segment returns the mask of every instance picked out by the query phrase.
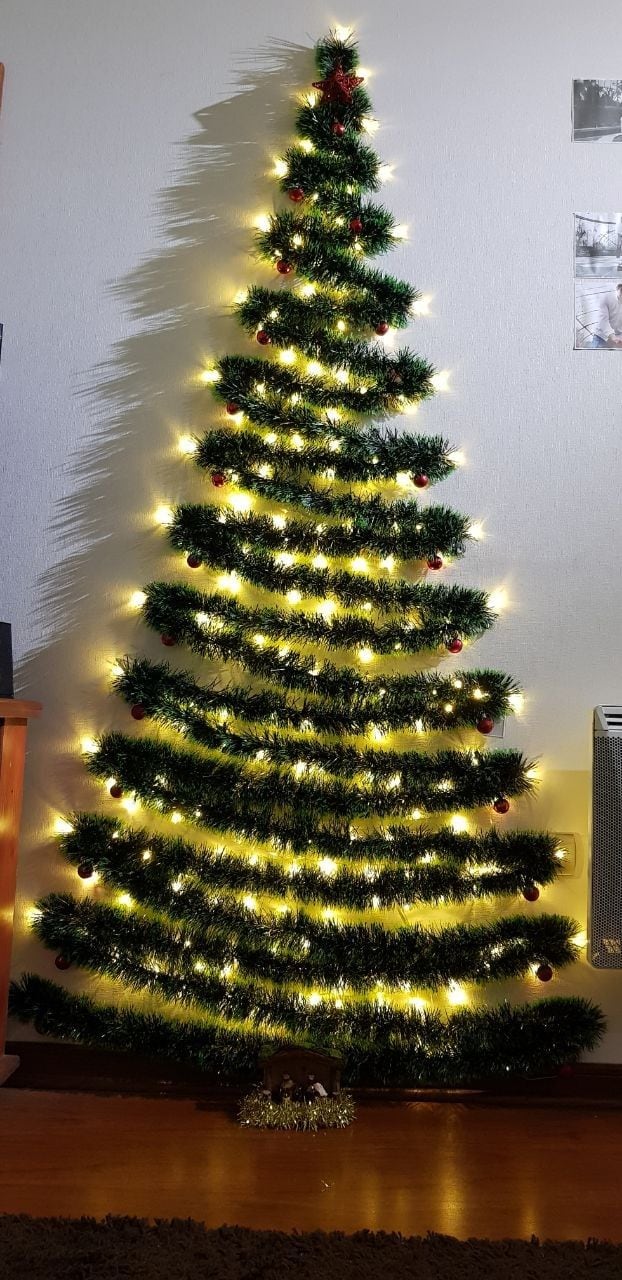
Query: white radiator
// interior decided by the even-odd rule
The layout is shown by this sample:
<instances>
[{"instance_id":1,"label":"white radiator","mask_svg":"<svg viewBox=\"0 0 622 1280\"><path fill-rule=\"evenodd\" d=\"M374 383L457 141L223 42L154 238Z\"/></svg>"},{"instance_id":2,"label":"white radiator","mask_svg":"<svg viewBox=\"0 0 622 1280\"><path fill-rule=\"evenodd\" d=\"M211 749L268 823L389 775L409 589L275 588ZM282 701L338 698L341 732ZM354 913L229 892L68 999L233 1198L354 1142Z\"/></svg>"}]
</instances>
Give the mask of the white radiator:
<instances>
[{"instance_id":1,"label":"white radiator","mask_svg":"<svg viewBox=\"0 0 622 1280\"><path fill-rule=\"evenodd\" d=\"M594 716L591 865L590 876L589 958L595 967L606 969L622 969L622 706L602 706L595 709Z\"/></svg>"}]
</instances>

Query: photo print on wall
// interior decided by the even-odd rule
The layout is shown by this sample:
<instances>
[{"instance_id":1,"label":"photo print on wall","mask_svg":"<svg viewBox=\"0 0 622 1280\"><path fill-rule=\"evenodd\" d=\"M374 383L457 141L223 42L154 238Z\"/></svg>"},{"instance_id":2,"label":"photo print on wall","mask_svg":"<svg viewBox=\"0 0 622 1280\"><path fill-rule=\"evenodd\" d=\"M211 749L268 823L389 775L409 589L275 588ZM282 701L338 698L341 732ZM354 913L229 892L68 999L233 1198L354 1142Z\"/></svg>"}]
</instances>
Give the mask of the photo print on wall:
<instances>
[{"instance_id":1,"label":"photo print on wall","mask_svg":"<svg viewBox=\"0 0 622 1280\"><path fill-rule=\"evenodd\" d=\"M574 214L575 333L575 349L599 349L622 350L622 212L587 212Z\"/></svg>"},{"instance_id":2,"label":"photo print on wall","mask_svg":"<svg viewBox=\"0 0 622 1280\"><path fill-rule=\"evenodd\" d=\"M572 139L576 142L622 142L622 80L574 79L572 99Z\"/></svg>"}]
</instances>

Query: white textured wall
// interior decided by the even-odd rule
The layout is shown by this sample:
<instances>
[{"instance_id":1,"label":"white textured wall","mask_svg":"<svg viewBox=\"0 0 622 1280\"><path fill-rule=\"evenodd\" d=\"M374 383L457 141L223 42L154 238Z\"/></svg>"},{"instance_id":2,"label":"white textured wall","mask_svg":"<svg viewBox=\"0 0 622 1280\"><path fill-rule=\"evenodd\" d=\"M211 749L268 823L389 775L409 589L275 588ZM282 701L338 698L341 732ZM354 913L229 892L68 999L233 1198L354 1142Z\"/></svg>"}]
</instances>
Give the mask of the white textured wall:
<instances>
[{"instance_id":1,"label":"white textured wall","mask_svg":"<svg viewBox=\"0 0 622 1280\"><path fill-rule=\"evenodd\" d=\"M445 432L468 452L469 468L444 486L441 497L485 520L490 536L459 570L461 579L488 586L506 583L513 603L502 624L473 651L473 662L497 664L525 681L528 712L506 739L544 761L542 794L524 820L582 835L580 875L543 894L543 906L573 912L584 923L591 708L598 702L622 700L619 498L621 360L613 353L573 353L572 210L620 208L622 148L570 145L570 89L573 76L619 77L621 52L607 22L586 22L584 0L547 7L537 0L386 1L334 13L316 0L234 0L226 6L194 0L4 0L0 45L8 69L0 127L0 317L6 325L0 391L3 412L0 616L13 622L22 691L45 702L44 720L32 729L15 964L54 973L51 959L24 932L23 909L41 891L76 885L48 838L51 815L94 797L72 750L81 732L127 723L126 713L105 696L106 661L134 644L162 654L121 609L129 590L162 570L161 541L144 516L159 501L191 493L191 481L173 452L178 429L199 419L189 375L203 356L237 341L222 309L250 275L248 219L273 196L263 171L292 123L292 92L312 71L307 47L335 21L356 23L381 129L375 142L397 173L383 196L413 235L392 265L434 297L432 312L410 337L439 366L452 370L452 391L419 411L421 429ZM598 1056L622 1059L619 981L582 965L560 976L556 992L586 991L606 1005L612 1029Z\"/></svg>"}]
</instances>

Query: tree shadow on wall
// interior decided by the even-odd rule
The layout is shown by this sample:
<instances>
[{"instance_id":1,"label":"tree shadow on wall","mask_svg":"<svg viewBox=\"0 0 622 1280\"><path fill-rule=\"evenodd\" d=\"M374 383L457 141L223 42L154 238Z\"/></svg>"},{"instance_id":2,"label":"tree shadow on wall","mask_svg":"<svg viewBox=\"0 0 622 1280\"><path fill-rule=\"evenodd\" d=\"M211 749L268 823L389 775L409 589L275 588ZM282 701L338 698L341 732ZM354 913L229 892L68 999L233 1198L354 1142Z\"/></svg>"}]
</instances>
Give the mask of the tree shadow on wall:
<instances>
[{"instance_id":1,"label":"tree shadow on wall","mask_svg":"<svg viewBox=\"0 0 622 1280\"><path fill-rule=\"evenodd\" d=\"M92 424L83 445L66 465L73 491L62 499L50 533L63 557L38 585L37 615L43 640L22 662L16 680L20 695L41 699L45 712L31 734L24 816L14 960L15 973L29 966L54 973L51 955L35 942L24 917L33 897L51 890L81 892L74 872L57 853L51 835L53 817L78 807L97 807L100 795L86 773L80 754L80 736L128 726L127 706L109 694L111 662L122 653L138 651L161 660L162 646L126 607L130 594L150 579L180 574L180 556L169 556L165 539L151 517L158 504L206 499L205 483L179 451L179 436L203 431L219 412L210 392L196 377L207 360L231 351L243 351L245 339L229 308L236 291L253 280L268 280L267 269L251 258L253 218L273 206L279 191L270 171L274 150L292 133L297 97L313 72L313 50L279 41L255 53L237 72L233 95L196 113L197 129L180 144L181 162L158 201L159 231L164 246L109 288L125 309L128 333L88 378L81 393ZM202 663L184 651L183 666L198 670ZM73 978L82 987L85 974Z\"/></svg>"}]
</instances>

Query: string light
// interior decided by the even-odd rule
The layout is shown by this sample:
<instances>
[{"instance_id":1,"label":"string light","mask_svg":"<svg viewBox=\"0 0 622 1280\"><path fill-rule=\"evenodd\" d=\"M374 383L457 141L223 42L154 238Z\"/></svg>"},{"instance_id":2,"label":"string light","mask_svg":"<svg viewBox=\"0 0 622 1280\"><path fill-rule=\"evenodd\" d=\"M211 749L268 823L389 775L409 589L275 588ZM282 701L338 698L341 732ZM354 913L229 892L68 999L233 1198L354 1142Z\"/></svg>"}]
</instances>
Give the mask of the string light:
<instances>
[{"instance_id":1,"label":"string light","mask_svg":"<svg viewBox=\"0 0 622 1280\"><path fill-rule=\"evenodd\" d=\"M283 530L286 526L286 520L284 516L280 514L276 514L271 516L274 527Z\"/></svg>"},{"instance_id":2,"label":"string light","mask_svg":"<svg viewBox=\"0 0 622 1280\"><path fill-rule=\"evenodd\" d=\"M271 227L271 218L266 214L262 214L257 216L254 222L255 228L265 233L270 231Z\"/></svg>"},{"instance_id":3,"label":"string light","mask_svg":"<svg viewBox=\"0 0 622 1280\"><path fill-rule=\"evenodd\" d=\"M137 590L130 595L129 606L135 609L141 608L145 604L147 597L145 591Z\"/></svg>"},{"instance_id":4,"label":"string light","mask_svg":"<svg viewBox=\"0 0 622 1280\"><path fill-rule=\"evenodd\" d=\"M287 176L289 166L285 160L281 158L276 158L274 162L274 175L280 178Z\"/></svg>"},{"instance_id":5,"label":"string light","mask_svg":"<svg viewBox=\"0 0 622 1280\"><path fill-rule=\"evenodd\" d=\"M133 900L130 894L125 892L119 895L117 900L120 906L130 909L133 907Z\"/></svg>"},{"instance_id":6,"label":"string light","mask_svg":"<svg viewBox=\"0 0 622 1280\"><path fill-rule=\"evenodd\" d=\"M244 288L237 291L234 298L234 302L238 305L242 305L246 301L248 297L248 290Z\"/></svg>"},{"instance_id":7,"label":"string light","mask_svg":"<svg viewBox=\"0 0 622 1280\"><path fill-rule=\"evenodd\" d=\"M482 541L485 535L483 526L481 522L477 521L470 525L467 531L470 538L477 541Z\"/></svg>"},{"instance_id":8,"label":"string light","mask_svg":"<svg viewBox=\"0 0 622 1280\"><path fill-rule=\"evenodd\" d=\"M280 352L279 359L282 364L287 365L291 365L295 363L296 359L296 352L292 348L288 348Z\"/></svg>"},{"instance_id":9,"label":"string light","mask_svg":"<svg viewBox=\"0 0 622 1280\"><path fill-rule=\"evenodd\" d=\"M324 555L320 553L315 556L312 560L312 565L314 568L321 569L328 567L328 559Z\"/></svg>"},{"instance_id":10,"label":"string light","mask_svg":"<svg viewBox=\"0 0 622 1280\"><path fill-rule=\"evenodd\" d=\"M310 376L319 376L323 373L322 367L318 361L312 360L307 364L307 371Z\"/></svg>"},{"instance_id":11,"label":"string light","mask_svg":"<svg viewBox=\"0 0 622 1280\"><path fill-rule=\"evenodd\" d=\"M431 376L430 381L435 390L441 392L449 390L449 383L450 373L446 370L442 370Z\"/></svg>"},{"instance_id":12,"label":"string light","mask_svg":"<svg viewBox=\"0 0 622 1280\"><path fill-rule=\"evenodd\" d=\"M300 590L293 589L287 592L287 599L290 603L295 604L301 603L302 596Z\"/></svg>"},{"instance_id":13,"label":"string light","mask_svg":"<svg viewBox=\"0 0 622 1280\"><path fill-rule=\"evenodd\" d=\"M176 825L180 824L183 820L183 815L178 811L174 811L171 815L170 819L172 824Z\"/></svg>"},{"instance_id":14,"label":"string light","mask_svg":"<svg viewBox=\"0 0 622 1280\"><path fill-rule=\"evenodd\" d=\"M74 829L72 824L62 817L59 816L54 820L53 829L56 835L69 835Z\"/></svg>"},{"instance_id":15,"label":"string light","mask_svg":"<svg viewBox=\"0 0 622 1280\"><path fill-rule=\"evenodd\" d=\"M376 119L369 117L362 117L361 122L361 126L364 131L370 135L375 134L379 128L379 123Z\"/></svg>"},{"instance_id":16,"label":"string light","mask_svg":"<svg viewBox=\"0 0 622 1280\"><path fill-rule=\"evenodd\" d=\"M488 594L488 603L490 608L495 612L500 613L508 604L506 588L500 587Z\"/></svg>"},{"instance_id":17,"label":"string light","mask_svg":"<svg viewBox=\"0 0 622 1280\"><path fill-rule=\"evenodd\" d=\"M424 316L429 314L430 306L432 299L432 295L422 295L421 297L415 300L411 307L411 313L415 316Z\"/></svg>"},{"instance_id":18,"label":"string light","mask_svg":"<svg viewBox=\"0 0 622 1280\"><path fill-rule=\"evenodd\" d=\"M457 834L459 834L467 832L469 828L468 820L462 815L458 814L453 814L450 824L453 831Z\"/></svg>"},{"instance_id":19,"label":"string light","mask_svg":"<svg viewBox=\"0 0 622 1280\"><path fill-rule=\"evenodd\" d=\"M303 151L309 154L315 151L315 147L313 143L310 139L299 139L299 145Z\"/></svg>"},{"instance_id":20,"label":"string light","mask_svg":"<svg viewBox=\"0 0 622 1280\"><path fill-rule=\"evenodd\" d=\"M448 1002L453 1006L465 1005L468 1001L468 996L464 988L458 982L451 981L448 986L446 992Z\"/></svg>"},{"instance_id":21,"label":"string light","mask_svg":"<svg viewBox=\"0 0 622 1280\"><path fill-rule=\"evenodd\" d=\"M366 572L368 569L368 563L364 557L360 556L356 556L351 560L352 569L356 572Z\"/></svg>"},{"instance_id":22,"label":"string light","mask_svg":"<svg viewBox=\"0 0 622 1280\"><path fill-rule=\"evenodd\" d=\"M166 505L159 505L154 514L154 518L157 523L163 526L169 526L173 523L174 513L171 507Z\"/></svg>"},{"instance_id":23,"label":"string light","mask_svg":"<svg viewBox=\"0 0 622 1280\"><path fill-rule=\"evenodd\" d=\"M98 750L98 745L95 739L89 735L82 738L81 742L82 752L89 754L95 754Z\"/></svg>"},{"instance_id":24,"label":"string light","mask_svg":"<svg viewBox=\"0 0 622 1280\"><path fill-rule=\"evenodd\" d=\"M316 286L311 283L305 283L300 289L300 295L305 298L310 298L315 294L316 290Z\"/></svg>"},{"instance_id":25,"label":"string light","mask_svg":"<svg viewBox=\"0 0 622 1280\"><path fill-rule=\"evenodd\" d=\"M358 650L358 656L360 661L365 664L369 663L374 657L374 653L369 647L365 646Z\"/></svg>"},{"instance_id":26,"label":"string light","mask_svg":"<svg viewBox=\"0 0 622 1280\"><path fill-rule=\"evenodd\" d=\"M197 448L197 442L191 437L187 435L179 436L178 443L178 448L179 452L185 455L190 455L196 452Z\"/></svg>"},{"instance_id":27,"label":"string light","mask_svg":"<svg viewBox=\"0 0 622 1280\"><path fill-rule=\"evenodd\" d=\"M243 493L232 493L228 499L229 505L238 513L245 513L249 511L252 505L252 500L249 494Z\"/></svg>"},{"instance_id":28,"label":"string light","mask_svg":"<svg viewBox=\"0 0 622 1280\"><path fill-rule=\"evenodd\" d=\"M200 380L204 383L208 384L217 382L220 380L221 376L220 372L215 369L209 369L203 371L200 376Z\"/></svg>"},{"instance_id":29,"label":"string light","mask_svg":"<svg viewBox=\"0 0 622 1280\"><path fill-rule=\"evenodd\" d=\"M392 229L391 233L394 238L400 240L407 238L408 234L408 228L407 224L396 224Z\"/></svg>"}]
</instances>

